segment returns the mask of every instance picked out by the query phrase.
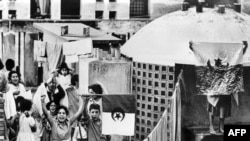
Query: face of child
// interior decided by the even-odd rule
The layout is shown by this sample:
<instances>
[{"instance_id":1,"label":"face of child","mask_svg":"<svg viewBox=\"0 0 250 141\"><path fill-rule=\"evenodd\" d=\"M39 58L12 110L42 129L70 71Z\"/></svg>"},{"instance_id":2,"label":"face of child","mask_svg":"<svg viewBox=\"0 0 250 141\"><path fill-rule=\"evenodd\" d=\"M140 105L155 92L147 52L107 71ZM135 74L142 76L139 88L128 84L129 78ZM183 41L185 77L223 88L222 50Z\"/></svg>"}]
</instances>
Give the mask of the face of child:
<instances>
[{"instance_id":1,"label":"face of child","mask_svg":"<svg viewBox=\"0 0 250 141\"><path fill-rule=\"evenodd\" d=\"M64 109L60 109L58 112L57 117L59 121L60 122L64 122L66 120L67 116L66 111Z\"/></svg>"},{"instance_id":2,"label":"face of child","mask_svg":"<svg viewBox=\"0 0 250 141\"><path fill-rule=\"evenodd\" d=\"M49 109L51 113L54 113L56 110L56 105L53 101L50 105Z\"/></svg>"},{"instance_id":3,"label":"face of child","mask_svg":"<svg viewBox=\"0 0 250 141\"><path fill-rule=\"evenodd\" d=\"M89 89L88 92L89 90L89 94L94 95L90 97L94 99L95 99L99 98L95 95L96 93L92 90L94 89Z\"/></svg>"},{"instance_id":4,"label":"face of child","mask_svg":"<svg viewBox=\"0 0 250 141\"><path fill-rule=\"evenodd\" d=\"M66 68L62 68L61 72L62 76L63 74L64 76L68 74L68 72Z\"/></svg>"},{"instance_id":5,"label":"face of child","mask_svg":"<svg viewBox=\"0 0 250 141\"><path fill-rule=\"evenodd\" d=\"M95 120L95 119L99 118L100 112L98 109L91 109L90 111L90 115L91 119Z\"/></svg>"},{"instance_id":6,"label":"face of child","mask_svg":"<svg viewBox=\"0 0 250 141\"><path fill-rule=\"evenodd\" d=\"M49 84L48 82L48 87L50 91L54 91L56 88L56 83L53 79Z\"/></svg>"},{"instance_id":7,"label":"face of child","mask_svg":"<svg viewBox=\"0 0 250 141\"><path fill-rule=\"evenodd\" d=\"M19 82L19 78L17 73L13 73L11 77L11 81L12 83L17 85Z\"/></svg>"}]
</instances>

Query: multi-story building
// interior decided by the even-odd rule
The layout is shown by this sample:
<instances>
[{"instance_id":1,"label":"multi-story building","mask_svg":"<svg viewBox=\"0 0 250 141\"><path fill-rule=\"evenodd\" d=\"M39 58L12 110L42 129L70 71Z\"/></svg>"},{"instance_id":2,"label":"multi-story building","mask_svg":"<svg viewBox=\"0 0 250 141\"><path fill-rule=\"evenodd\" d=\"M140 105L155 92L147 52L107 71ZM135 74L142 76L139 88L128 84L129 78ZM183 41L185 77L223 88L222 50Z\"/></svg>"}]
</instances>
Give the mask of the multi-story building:
<instances>
[{"instance_id":1,"label":"multi-story building","mask_svg":"<svg viewBox=\"0 0 250 141\"><path fill-rule=\"evenodd\" d=\"M106 20L110 19L125 20L133 18L155 18L177 9L180 9L180 4L183 0L121 0L0 0L0 19L8 19L12 18L19 19L42 18L57 19L55 20L66 19L74 19L89 20L102 19Z\"/></svg>"},{"instance_id":2,"label":"multi-story building","mask_svg":"<svg viewBox=\"0 0 250 141\"><path fill-rule=\"evenodd\" d=\"M31 0L1 0L0 3L0 19L30 19Z\"/></svg>"}]
</instances>

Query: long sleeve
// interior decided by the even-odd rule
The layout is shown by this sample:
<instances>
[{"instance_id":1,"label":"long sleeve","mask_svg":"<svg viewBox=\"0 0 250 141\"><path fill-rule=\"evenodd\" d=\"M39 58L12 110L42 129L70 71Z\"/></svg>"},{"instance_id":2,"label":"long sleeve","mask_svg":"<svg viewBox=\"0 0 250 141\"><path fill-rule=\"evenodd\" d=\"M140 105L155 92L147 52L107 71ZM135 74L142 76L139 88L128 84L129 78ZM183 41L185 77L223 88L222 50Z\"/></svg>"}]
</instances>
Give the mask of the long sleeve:
<instances>
[{"instance_id":1,"label":"long sleeve","mask_svg":"<svg viewBox=\"0 0 250 141\"><path fill-rule=\"evenodd\" d=\"M61 85L58 85L57 90L58 88L58 92L59 93L55 94L54 98L60 101L61 99L65 97L65 92Z\"/></svg>"},{"instance_id":2,"label":"long sleeve","mask_svg":"<svg viewBox=\"0 0 250 141\"><path fill-rule=\"evenodd\" d=\"M66 93L66 92L62 87L60 84L57 88L58 89L58 93L56 93L54 99L55 97L55 101L56 99L58 103L59 101L59 104L64 106L68 108L69 107L69 103L68 96Z\"/></svg>"}]
</instances>

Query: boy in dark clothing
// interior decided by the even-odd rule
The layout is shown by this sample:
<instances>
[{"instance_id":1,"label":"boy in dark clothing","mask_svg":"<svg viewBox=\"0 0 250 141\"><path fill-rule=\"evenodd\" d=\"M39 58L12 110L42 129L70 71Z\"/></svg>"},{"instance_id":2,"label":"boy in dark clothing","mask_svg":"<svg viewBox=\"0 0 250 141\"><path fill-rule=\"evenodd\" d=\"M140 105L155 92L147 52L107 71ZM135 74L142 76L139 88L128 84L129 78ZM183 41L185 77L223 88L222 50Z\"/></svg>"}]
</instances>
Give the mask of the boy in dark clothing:
<instances>
[{"instance_id":1,"label":"boy in dark clothing","mask_svg":"<svg viewBox=\"0 0 250 141\"><path fill-rule=\"evenodd\" d=\"M100 113L100 105L96 104L91 104L89 110L90 118L87 122L86 125L87 123L87 133L88 141L107 141L106 136L102 135L101 133L101 129L102 123L100 117L99 119Z\"/></svg>"}]
</instances>

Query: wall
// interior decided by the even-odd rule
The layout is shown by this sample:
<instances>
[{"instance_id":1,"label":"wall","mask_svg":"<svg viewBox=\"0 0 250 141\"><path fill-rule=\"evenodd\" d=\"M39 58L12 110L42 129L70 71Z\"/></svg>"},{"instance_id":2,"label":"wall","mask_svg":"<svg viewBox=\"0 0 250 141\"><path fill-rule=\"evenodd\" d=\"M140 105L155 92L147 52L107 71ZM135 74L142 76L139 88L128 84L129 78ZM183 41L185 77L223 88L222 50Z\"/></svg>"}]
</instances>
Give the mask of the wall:
<instances>
[{"instance_id":1,"label":"wall","mask_svg":"<svg viewBox=\"0 0 250 141\"><path fill-rule=\"evenodd\" d=\"M149 0L149 14L151 19L154 19L164 15L171 12L176 11L181 9L181 5L183 1L184 0Z\"/></svg>"},{"instance_id":2,"label":"wall","mask_svg":"<svg viewBox=\"0 0 250 141\"><path fill-rule=\"evenodd\" d=\"M25 82L26 86L36 86L38 85L37 81L38 83L38 65L36 61L34 59L34 40L38 40L38 34L36 33L27 33L25 34L24 53L24 74L23 74L25 79L24 80L24 84Z\"/></svg>"},{"instance_id":3,"label":"wall","mask_svg":"<svg viewBox=\"0 0 250 141\"><path fill-rule=\"evenodd\" d=\"M8 6L6 1L2 0L1 2L0 0L0 8L2 11L2 19L8 19Z\"/></svg>"},{"instance_id":4,"label":"wall","mask_svg":"<svg viewBox=\"0 0 250 141\"><path fill-rule=\"evenodd\" d=\"M30 1L31 0L21 0L11 1L7 0L3 0L1 1L0 2L0 8L2 11L2 19L8 19L9 17L8 11L11 10L16 10L16 19L30 19L30 9L31 11L30 4L31 6Z\"/></svg>"},{"instance_id":5,"label":"wall","mask_svg":"<svg viewBox=\"0 0 250 141\"><path fill-rule=\"evenodd\" d=\"M248 0L242 0L242 12L244 12L248 14L250 14L250 1Z\"/></svg>"},{"instance_id":6,"label":"wall","mask_svg":"<svg viewBox=\"0 0 250 141\"><path fill-rule=\"evenodd\" d=\"M121 34L125 34L126 33L131 32L131 33L139 31L140 29L150 22L150 20L140 20L142 21L137 20L131 21L133 20L129 20L127 21L104 21L98 22L98 23L97 27L101 29L100 30L111 33L113 32Z\"/></svg>"},{"instance_id":7,"label":"wall","mask_svg":"<svg viewBox=\"0 0 250 141\"><path fill-rule=\"evenodd\" d=\"M92 0L81 0L80 12L81 18L82 19L95 19L95 4L96 2Z\"/></svg>"},{"instance_id":8,"label":"wall","mask_svg":"<svg viewBox=\"0 0 250 141\"><path fill-rule=\"evenodd\" d=\"M32 0L16 0L16 4L15 7L17 11L16 15L18 16L15 18L20 19L30 19L31 16L30 15L31 6L30 8L31 4L31 3L30 1Z\"/></svg>"},{"instance_id":9,"label":"wall","mask_svg":"<svg viewBox=\"0 0 250 141\"><path fill-rule=\"evenodd\" d=\"M79 61L79 69L80 67L79 73L80 71L79 77L80 93L87 93L87 89L90 84L93 84L98 82L104 85L107 90L108 94L131 94L131 68L130 63L122 61L102 61L90 59L82 58Z\"/></svg>"},{"instance_id":10,"label":"wall","mask_svg":"<svg viewBox=\"0 0 250 141\"><path fill-rule=\"evenodd\" d=\"M61 19L61 0L51 0L51 19Z\"/></svg>"},{"instance_id":11,"label":"wall","mask_svg":"<svg viewBox=\"0 0 250 141\"><path fill-rule=\"evenodd\" d=\"M109 2L109 0L103 0L103 2L96 2L92 0L82 0L81 3L81 19L91 20L95 19L95 10L104 11L103 15L103 19L109 19L109 11L117 11L116 18L117 19L129 19L129 14L130 0L116 0L116 2Z\"/></svg>"}]
</instances>

